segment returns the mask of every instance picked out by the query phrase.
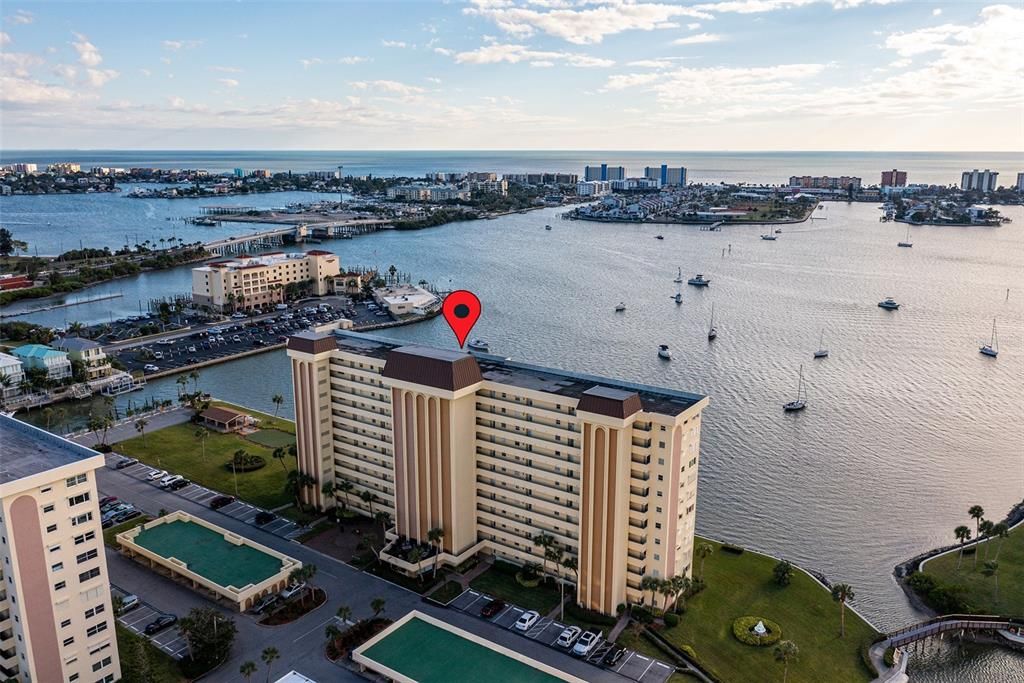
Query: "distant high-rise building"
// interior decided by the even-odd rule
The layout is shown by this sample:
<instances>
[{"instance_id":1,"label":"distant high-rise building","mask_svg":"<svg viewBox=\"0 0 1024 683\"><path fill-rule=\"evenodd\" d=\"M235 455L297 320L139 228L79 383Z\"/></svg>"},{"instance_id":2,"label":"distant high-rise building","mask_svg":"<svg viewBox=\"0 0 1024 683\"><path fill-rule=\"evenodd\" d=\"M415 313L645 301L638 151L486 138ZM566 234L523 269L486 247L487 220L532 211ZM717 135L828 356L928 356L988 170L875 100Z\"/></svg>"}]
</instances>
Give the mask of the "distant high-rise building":
<instances>
[{"instance_id":1,"label":"distant high-rise building","mask_svg":"<svg viewBox=\"0 0 1024 683\"><path fill-rule=\"evenodd\" d=\"M997 187L997 182L998 172L988 170L982 171L976 170L963 172L960 186L962 190L975 190L985 192L994 191Z\"/></svg>"},{"instance_id":2,"label":"distant high-rise building","mask_svg":"<svg viewBox=\"0 0 1024 683\"><path fill-rule=\"evenodd\" d=\"M595 181L581 181L576 184L576 191L578 196L591 196L604 195L611 192L611 182L597 180Z\"/></svg>"},{"instance_id":3,"label":"distant high-rise building","mask_svg":"<svg viewBox=\"0 0 1024 683\"><path fill-rule=\"evenodd\" d=\"M610 166L606 163L603 163L598 166L585 166L584 181L604 181L621 180L626 177L625 167L621 166Z\"/></svg>"},{"instance_id":4,"label":"distant high-rise building","mask_svg":"<svg viewBox=\"0 0 1024 683\"><path fill-rule=\"evenodd\" d=\"M1018 191L1024 192L1024 172L1018 172L1016 178L1016 184L1015 186Z\"/></svg>"},{"instance_id":5,"label":"distant high-rise building","mask_svg":"<svg viewBox=\"0 0 1024 683\"><path fill-rule=\"evenodd\" d=\"M862 182L861 177L843 176L836 177L826 176L791 176L789 179L789 187L796 188L821 189L850 190L848 189L860 190Z\"/></svg>"},{"instance_id":6,"label":"distant high-rise building","mask_svg":"<svg viewBox=\"0 0 1024 683\"><path fill-rule=\"evenodd\" d=\"M645 167L644 174L645 178L658 180L662 186L685 186L687 183L687 171L685 167L669 167L666 163L658 167Z\"/></svg>"},{"instance_id":7,"label":"distant high-rise building","mask_svg":"<svg viewBox=\"0 0 1024 683\"><path fill-rule=\"evenodd\" d=\"M905 187L907 183L907 172L894 169L890 171L881 171L881 187Z\"/></svg>"},{"instance_id":8,"label":"distant high-rise building","mask_svg":"<svg viewBox=\"0 0 1024 683\"><path fill-rule=\"evenodd\" d=\"M37 164L31 163L16 163L11 166L13 172L18 173L36 173L38 168Z\"/></svg>"}]
</instances>

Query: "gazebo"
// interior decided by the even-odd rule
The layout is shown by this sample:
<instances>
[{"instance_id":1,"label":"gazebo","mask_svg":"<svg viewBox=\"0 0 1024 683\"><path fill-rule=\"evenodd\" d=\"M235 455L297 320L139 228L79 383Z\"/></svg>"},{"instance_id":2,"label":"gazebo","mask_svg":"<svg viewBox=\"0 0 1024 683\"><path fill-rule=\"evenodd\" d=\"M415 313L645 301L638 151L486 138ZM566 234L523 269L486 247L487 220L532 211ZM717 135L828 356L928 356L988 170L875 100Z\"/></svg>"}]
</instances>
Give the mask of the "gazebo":
<instances>
[{"instance_id":1,"label":"gazebo","mask_svg":"<svg viewBox=\"0 0 1024 683\"><path fill-rule=\"evenodd\" d=\"M252 418L247 414L221 407L210 407L202 412L200 415L204 425L219 432L226 433L237 431L247 424Z\"/></svg>"}]
</instances>

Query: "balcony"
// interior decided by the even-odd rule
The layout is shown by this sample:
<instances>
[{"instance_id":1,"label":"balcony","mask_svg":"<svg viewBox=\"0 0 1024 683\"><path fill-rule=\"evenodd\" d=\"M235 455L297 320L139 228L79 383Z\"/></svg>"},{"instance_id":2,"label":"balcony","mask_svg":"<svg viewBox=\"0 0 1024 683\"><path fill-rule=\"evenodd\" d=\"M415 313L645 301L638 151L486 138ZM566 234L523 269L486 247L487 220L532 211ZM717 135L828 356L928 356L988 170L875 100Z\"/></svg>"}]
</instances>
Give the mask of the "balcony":
<instances>
[{"instance_id":1,"label":"balcony","mask_svg":"<svg viewBox=\"0 0 1024 683\"><path fill-rule=\"evenodd\" d=\"M637 560L642 561L646 559L646 552L640 552L629 550L627 553L628 557Z\"/></svg>"},{"instance_id":2,"label":"balcony","mask_svg":"<svg viewBox=\"0 0 1024 683\"><path fill-rule=\"evenodd\" d=\"M647 513L650 506L646 503L642 503L630 502L629 509L634 512L643 513ZM642 528L646 528L647 521L645 520ZM632 520L629 522L632 524Z\"/></svg>"},{"instance_id":3,"label":"balcony","mask_svg":"<svg viewBox=\"0 0 1024 683\"><path fill-rule=\"evenodd\" d=\"M630 486L630 494L636 496L643 497L647 497L649 494L649 487L644 487L642 488L634 486Z\"/></svg>"}]
</instances>

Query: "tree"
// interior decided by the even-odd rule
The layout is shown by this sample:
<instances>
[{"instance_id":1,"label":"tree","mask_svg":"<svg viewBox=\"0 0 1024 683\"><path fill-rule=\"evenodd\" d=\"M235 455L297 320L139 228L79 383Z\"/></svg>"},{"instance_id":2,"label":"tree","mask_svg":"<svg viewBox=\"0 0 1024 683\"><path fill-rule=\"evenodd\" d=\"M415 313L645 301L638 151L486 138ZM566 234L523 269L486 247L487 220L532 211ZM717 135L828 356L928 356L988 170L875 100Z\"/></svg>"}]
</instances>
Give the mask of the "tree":
<instances>
[{"instance_id":1,"label":"tree","mask_svg":"<svg viewBox=\"0 0 1024 683\"><path fill-rule=\"evenodd\" d=\"M705 542L699 544L696 549L696 552L701 561L700 566L700 575L703 579L704 573L704 563L708 556L714 553L714 547L710 544Z\"/></svg>"},{"instance_id":2,"label":"tree","mask_svg":"<svg viewBox=\"0 0 1024 683\"><path fill-rule=\"evenodd\" d=\"M140 418L134 421L134 426L136 430L141 436L143 440L143 444L146 445L145 430L149 422L145 418Z\"/></svg>"},{"instance_id":3,"label":"tree","mask_svg":"<svg viewBox=\"0 0 1024 683\"><path fill-rule=\"evenodd\" d=\"M188 380L187 376L183 375L179 375L176 379L175 382L177 386L177 392L179 397L183 395L187 386Z\"/></svg>"},{"instance_id":4,"label":"tree","mask_svg":"<svg viewBox=\"0 0 1024 683\"><path fill-rule=\"evenodd\" d=\"M1009 526L1004 522L1000 522L995 524L992 531L993 535L1000 539L999 541L994 559L998 560L1002 545L1004 540L1009 534Z\"/></svg>"},{"instance_id":5,"label":"tree","mask_svg":"<svg viewBox=\"0 0 1024 683\"><path fill-rule=\"evenodd\" d=\"M794 642L789 640L782 640L774 647L774 657L777 662L783 663L784 667L784 672L783 683L786 683L788 675L788 668L790 661L795 660L799 653L798 648Z\"/></svg>"},{"instance_id":6,"label":"tree","mask_svg":"<svg viewBox=\"0 0 1024 683\"><path fill-rule=\"evenodd\" d=\"M349 621L352 615L352 611L350 607L345 605L340 605L336 612L336 616L341 622L346 623Z\"/></svg>"},{"instance_id":7,"label":"tree","mask_svg":"<svg viewBox=\"0 0 1024 683\"><path fill-rule=\"evenodd\" d=\"M145 640L139 636L131 639L126 649L121 654L122 674L121 683L149 683L153 680L152 671L152 665L150 661L148 648Z\"/></svg>"},{"instance_id":8,"label":"tree","mask_svg":"<svg viewBox=\"0 0 1024 683\"><path fill-rule=\"evenodd\" d=\"M654 605L655 599L655 595L658 585L658 579L652 576L646 575L642 577L640 584L642 595L646 596L646 591L651 591L651 604Z\"/></svg>"},{"instance_id":9,"label":"tree","mask_svg":"<svg viewBox=\"0 0 1024 683\"><path fill-rule=\"evenodd\" d=\"M367 504L371 515L371 517L374 513L373 508L373 504L378 498L376 494L365 488L360 494L360 498L363 502Z\"/></svg>"},{"instance_id":10,"label":"tree","mask_svg":"<svg viewBox=\"0 0 1024 683\"><path fill-rule=\"evenodd\" d=\"M50 429L50 425L54 414L53 408L47 407L42 410L42 414L44 418L45 422L45 427L48 431Z\"/></svg>"},{"instance_id":11,"label":"tree","mask_svg":"<svg viewBox=\"0 0 1024 683\"><path fill-rule=\"evenodd\" d=\"M15 250L13 237L13 233L7 228L0 228L0 256L7 257L11 255Z\"/></svg>"},{"instance_id":12,"label":"tree","mask_svg":"<svg viewBox=\"0 0 1024 683\"><path fill-rule=\"evenodd\" d=\"M246 681L250 680L257 670L257 664L250 660L242 663L239 669L239 672Z\"/></svg>"},{"instance_id":13,"label":"tree","mask_svg":"<svg viewBox=\"0 0 1024 683\"><path fill-rule=\"evenodd\" d=\"M381 541L384 542L386 538L386 531L391 522L391 515L386 511L380 510L375 513L374 517L377 522L380 523L382 531Z\"/></svg>"},{"instance_id":14,"label":"tree","mask_svg":"<svg viewBox=\"0 0 1024 683\"><path fill-rule=\"evenodd\" d=\"M423 558L424 553L420 545L416 545L408 553L407 559L410 564L417 566L416 573L417 580L422 584L423 576L420 566L418 566Z\"/></svg>"},{"instance_id":15,"label":"tree","mask_svg":"<svg viewBox=\"0 0 1024 683\"><path fill-rule=\"evenodd\" d=\"M847 601L852 600L855 596L854 592L851 586L847 584L840 583L832 586L832 596L835 601L839 602L840 606L841 620L841 637L845 637L845 605Z\"/></svg>"},{"instance_id":16,"label":"tree","mask_svg":"<svg viewBox=\"0 0 1024 683\"><path fill-rule=\"evenodd\" d=\"M291 469L288 473L285 485L285 492L295 500L297 507L302 508L301 494L304 489L315 486L316 480L311 476L306 473Z\"/></svg>"},{"instance_id":17,"label":"tree","mask_svg":"<svg viewBox=\"0 0 1024 683\"><path fill-rule=\"evenodd\" d=\"M436 548L434 556L433 577L436 579L437 568L440 554L442 550L441 543L444 537L444 530L440 527L435 527L428 530L427 536L430 543Z\"/></svg>"},{"instance_id":18,"label":"tree","mask_svg":"<svg viewBox=\"0 0 1024 683\"><path fill-rule=\"evenodd\" d=\"M342 480L336 484L336 489L342 493L344 497L343 507L347 510L350 501L349 498L349 494L353 491L354 487L353 483L347 480Z\"/></svg>"},{"instance_id":19,"label":"tree","mask_svg":"<svg viewBox=\"0 0 1024 683\"><path fill-rule=\"evenodd\" d=\"M954 535L960 543L960 548L957 566L957 571L961 567L963 552L966 541L971 538L971 531L967 526L961 525L954 528Z\"/></svg>"},{"instance_id":20,"label":"tree","mask_svg":"<svg viewBox=\"0 0 1024 683\"><path fill-rule=\"evenodd\" d=\"M200 378L200 374L198 370L194 370L189 373L188 377L193 381L194 390L198 392L198 382Z\"/></svg>"},{"instance_id":21,"label":"tree","mask_svg":"<svg viewBox=\"0 0 1024 683\"><path fill-rule=\"evenodd\" d=\"M984 563L982 573L987 577L994 577L995 582L994 603L998 605L999 599L998 594L999 590L998 585L998 573L999 563L994 560L989 560Z\"/></svg>"},{"instance_id":22,"label":"tree","mask_svg":"<svg viewBox=\"0 0 1024 683\"><path fill-rule=\"evenodd\" d=\"M234 621L213 607L198 607L191 610L179 623L179 631L188 644L190 660L194 662L197 671L205 671L224 660L229 653L237 632Z\"/></svg>"},{"instance_id":23,"label":"tree","mask_svg":"<svg viewBox=\"0 0 1024 683\"><path fill-rule=\"evenodd\" d=\"M261 654L261 658L267 668L267 683L270 681L271 669L273 662L280 657L279 651L273 646L264 648Z\"/></svg>"},{"instance_id":24,"label":"tree","mask_svg":"<svg viewBox=\"0 0 1024 683\"><path fill-rule=\"evenodd\" d=\"M978 505L974 505L969 508L968 513L971 518L975 520L976 526L974 537L978 539L980 532L980 523L984 515L984 510L982 506Z\"/></svg>"},{"instance_id":25,"label":"tree","mask_svg":"<svg viewBox=\"0 0 1024 683\"><path fill-rule=\"evenodd\" d=\"M688 590L690 590L692 583L691 579L683 574L680 574L673 577L669 580L672 586L674 601L673 601L675 609L679 610L679 601L683 600L685 606L685 597Z\"/></svg>"},{"instance_id":26,"label":"tree","mask_svg":"<svg viewBox=\"0 0 1024 683\"><path fill-rule=\"evenodd\" d=\"M203 460L205 460L205 442L209 435L209 430L204 427L200 427L194 432L194 436L199 439L201 446L201 452Z\"/></svg>"},{"instance_id":27,"label":"tree","mask_svg":"<svg viewBox=\"0 0 1024 683\"><path fill-rule=\"evenodd\" d=\"M377 597L372 600L370 606L373 612L374 618L376 618L385 611L386 602L384 598Z\"/></svg>"},{"instance_id":28,"label":"tree","mask_svg":"<svg viewBox=\"0 0 1024 683\"><path fill-rule=\"evenodd\" d=\"M275 406L275 411L274 416L277 417L281 406L282 406L284 401L284 397L280 394L274 394L272 397L272 402Z\"/></svg>"},{"instance_id":29,"label":"tree","mask_svg":"<svg viewBox=\"0 0 1024 683\"><path fill-rule=\"evenodd\" d=\"M775 583L780 586L788 586L790 583L793 570L792 564L785 560L781 560L773 567L773 574Z\"/></svg>"},{"instance_id":30,"label":"tree","mask_svg":"<svg viewBox=\"0 0 1024 683\"><path fill-rule=\"evenodd\" d=\"M992 534L995 525L991 520L983 519L980 524L980 531L979 544L983 541L981 540L987 541ZM985 558L987 561L990 544L986 542L984 546L985 550ZM977 552L975 554L975 565L976 567Z\"/></svg>"},{"instance_id":31,"label":"tree","mask_svg":"<svg viewBox=\"0 0 1024 683\"><path fill-rule=\"evenodd\" d=\"M324 500L323 507L326 511L327 507L327 502L333 497L335 489L334 483L330 481L325 481L321 487L321 493Z\"/></svg>"},{"instance_id":32,"label":"tree","mask_svg":"<svg viewBox=\"0 0 1024 683\"><path fill-rule=\"evenodd\" d=\"M284 471L287 473L288 469L284 461L287 454L285 448L281 447L276 447L272 453L272 457L280 463Z\"/></svg>"},{"instance_id":33,"label":"tree","mask_svg":"<svg viewBox=\"0 0 1024 683\"><path fill-rule=\"evenodd\" d=\"M547 575L547 567L548 557L547 552L556 542L554 537L549 534L541 533L533 536L533 545L542 548L543 568L545 576Z\"/></svg>"},{"instance_id":34,"label":"tree","mask_svg":"<svg viewBox=\"0 0 1024 683\"><path fill-rule=\"evenodd\" d=\"M657 592L664 597L662 612L667 611L669 599L673 596L674 590L673 582L669 579L660 579L658 582Z\"/></svg>"}]
</instances>

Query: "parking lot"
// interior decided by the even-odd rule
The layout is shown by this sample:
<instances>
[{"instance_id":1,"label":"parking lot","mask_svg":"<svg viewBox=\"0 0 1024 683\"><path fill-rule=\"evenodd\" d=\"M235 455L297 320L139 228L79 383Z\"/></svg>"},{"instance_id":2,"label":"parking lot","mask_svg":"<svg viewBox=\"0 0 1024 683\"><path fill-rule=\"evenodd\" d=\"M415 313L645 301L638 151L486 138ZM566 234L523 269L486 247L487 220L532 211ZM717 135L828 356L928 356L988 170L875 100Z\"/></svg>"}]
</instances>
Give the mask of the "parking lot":
<instances>
[{"instance_id":1,"label":"parking lot","mask_svg":"<svg viewBox=\"0 0 1024 683\"><path fill-rule=\"evenodd\" d=\"M276 515L273 520L263 525L255 525L255 517L264 510L243 501L237 500L216 511L219 512L289 540L301 534L305 529L292 521ZM206 506L214 497L226 494L215 491L194 483L175 491L168 492ZM142 481L148 481L147 476L156 469L143 463L137 463L117 471ZM112 468L123 457L114 453L106 455L107 466ZM153 487L158 485L153 481Z\"/></svg>"},{"instance_id":2,"label":"parking lot","mask_svg":"<svg viewBox=\"0 0 1024 683\"><path fill-rule=\"evenodd\" d=\"M609 669L623 676L642 683L665 683L675 670L674 667L631 650L627 650L620 660ZM515 605L508 605L494 617L486 618L480 614L482 608L492 601L493 597L469 588L449 603L450 607L486 620L502 628L515 631L514 625L525 610ZM556 620L541 616L527 632L519 632L526 637L568 654L567 650L556 644L558 637L567 626ZM602 635L601 639L584 661L602 667L601 661L614 645L604 640Z\"/></svg>"},{"instance_id":3,"label":"parking lot","mask_svg":"<svg viewBox=\"0 0 1024 683\"><path fill-rule=\"evenodd\" d=\"M163 613L159 610L145 602L140 601L138 606L116 617L119 623L137 634L149 639L155 646L176 659L181 659L187 652L187 644L175 625L170 626L152 636L148 636L143 632L146 626ZM128 593L117 586L111 585L112 594L124 598Z\"/></svg>"}]
</instances>

